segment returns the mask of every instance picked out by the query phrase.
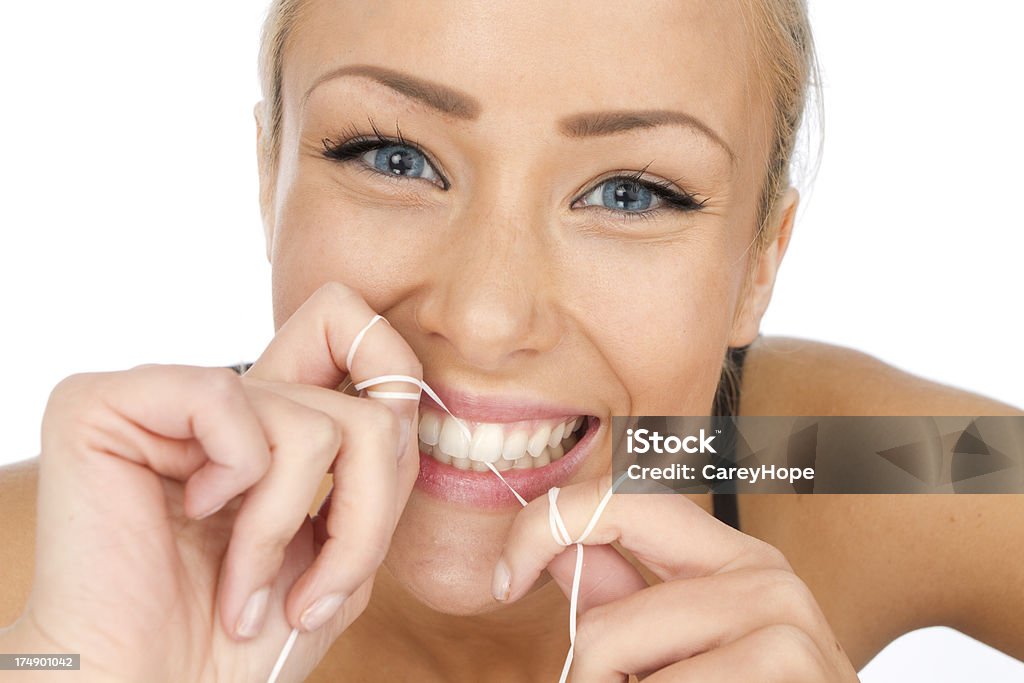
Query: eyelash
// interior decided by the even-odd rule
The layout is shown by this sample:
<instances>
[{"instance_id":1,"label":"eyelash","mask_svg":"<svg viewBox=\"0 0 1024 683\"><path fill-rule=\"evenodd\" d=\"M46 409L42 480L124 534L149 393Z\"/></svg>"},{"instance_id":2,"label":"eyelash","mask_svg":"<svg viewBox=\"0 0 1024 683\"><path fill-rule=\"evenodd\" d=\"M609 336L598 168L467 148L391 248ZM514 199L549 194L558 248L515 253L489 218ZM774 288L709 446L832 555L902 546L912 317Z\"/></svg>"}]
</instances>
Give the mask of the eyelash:
<instances>
[{"instance_id":1,"label":"eyelash","mask_svg":"<svg viewBox=\"0 0 1024 683\"><path fill-rule=\"evenodd\" d=\"M687 192L675 189L670 181L642 178L649 164L639 171L607 177L597 182L580 195L581 199L602 185L614 180L624 181L645 188L665 204L660 208L639 211L624 211L601 206L589 206L585 208L601 209L625 220L651 220L653 215L664 209L686 213L700 211L707 202L707 198L701 199ZM356 160L368 152L385 146L398 145L406 146L417 151L436 169L437 165L419 145L406 139L402 134L396 123L397 137L384 136L371 120L370 124L374 133L373 137L362 134L351 125L343 134L343 142L336 142L328 138L322 140L325 158L343 163ZM400 176L393 176L360 164L360 169L376 176L381 176L392 182L404 183L408 180ZM450 189L450 182L437 170L445 190Z\"/></svg>"},{"instance_id":2,"label":"eyelash","mask_svg":"<svg viewBox=\"0 0 1024 683\"><path fill-rule=\"evenodd\" d=\"M673 181L647 179L642 178L650 163L639 171L610 176L597 182L581 195L586 196L599 186L611 181L625 181L645 188L665 203L663 207L636 212L623 211L601 206L595 206L590 208L602 209L626 220L650 220L663 209L678 211L684 213L696 212L702 210L708 199L699 199L694 195L685 191L675 189Z\"/></svg>"},{"instance_id":3,"label":"eyelash","mask_svg":"<svg viewBox=\"0 0 1024 683\"><path fill-rule=\"evenodd\" d=\"M326 137L321 141L324 148L323 156L328 159L343 163L358 160L362 155L385 146L398 145L407 146L423 155L432 166L436 169L438 165L419 145L405 138L396 124L397 137L393 138L383 135L371 119L370 124L373 131L372 137L362 134L353 126L348 127L342 134L343 142L336 142ZM407 182L407 179L390 175L360 164L360 170L391 181L400 183ZM442 181L444 190L449 190L450 183L439 170L438 175Z\"/></svg>"}]
</instances>

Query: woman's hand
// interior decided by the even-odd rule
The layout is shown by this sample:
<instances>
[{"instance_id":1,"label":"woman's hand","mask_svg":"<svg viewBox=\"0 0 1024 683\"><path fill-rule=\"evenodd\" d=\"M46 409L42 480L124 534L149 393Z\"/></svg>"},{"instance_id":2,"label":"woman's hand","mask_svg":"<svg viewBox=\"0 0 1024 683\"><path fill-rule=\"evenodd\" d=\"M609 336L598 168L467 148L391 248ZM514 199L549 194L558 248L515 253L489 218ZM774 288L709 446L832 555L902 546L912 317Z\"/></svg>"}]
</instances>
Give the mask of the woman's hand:
<instances>
[{"instance_id":1,"label":"woman's hand","mask_svg":"<svg viewBox=\"0 0 1024 683\"><path fill-rule=\"evenodd\" d=\"M857 675L811 593L776 548L726 526L681 495L615 495L587 539L572 676L575 681L619 683L636 673L648 683L710 683L740 681L810 683L858 681ZM556 544L549 529L547 496L529 503L515 521L495 574L495 597L514 601L524 595L546 567L567 593L571 584L576 550ZM557 506L571 535L582 531L611 483L608 476L561 490ZM651 587L626 559L607 544L618 541L662 581Z\"/></svg>"},{"instance_id":2,"label":"woman's hand","mask_svg":"<svg viewBox=\"0 0 1024 683\"><path fill-rule=\"evenodd\" d=\"M347 375L355 382L380 375L399 374L421 378L421 365L405 341L383 320L369 329L351 365L345 368L347 349L375 313L357 294L339 284L321 287L290 319L244 378L229 370L175 366L141 366L130 371L72 376L53 391L43 420L35 578L29 602L16 628L21 636L59 652L81 652L83 671L94 671L102 681L265 681L293 625L313 634L300 636L281 680L303 680L338 636L362 611L417 473L415 401L358 398L336 391ZM334 490L315 518L306 516L326 472L334 474ZM416 393L418 387L394 382L375 389Z\"/></svg>"}]
</instances>

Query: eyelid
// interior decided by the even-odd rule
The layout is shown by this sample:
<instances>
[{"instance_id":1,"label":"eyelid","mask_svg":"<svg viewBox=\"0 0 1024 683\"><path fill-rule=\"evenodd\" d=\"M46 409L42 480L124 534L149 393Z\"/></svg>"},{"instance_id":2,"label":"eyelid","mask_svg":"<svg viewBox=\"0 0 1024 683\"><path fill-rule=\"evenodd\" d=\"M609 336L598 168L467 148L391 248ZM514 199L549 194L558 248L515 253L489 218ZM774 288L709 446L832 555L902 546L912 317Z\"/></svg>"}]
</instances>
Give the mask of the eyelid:
<instances>
[{"instance_id":1,"label":"eyelid","mask_svg":"<svg viewBox=\"0 0 1024 683\"><path fill-rule=\"evenodd\" d=\"M323 138L321 142L324 148L323 154L326 158L341 162L359 161L359 166L377 175L386 177L393 181L404 182L411 180L419 180L419 178L409 178L401 179L365 165L358 156L371 150L390 145L398 145L411 148L423 156L441 181L443 190L450 190L451 184L441 164L418 143L402 135L399 128L397 137L384 135L371 120L372 134L363 133L350 124L339 137L340 141L336 142L330 138ZM436 183L428 181L436 187ZM351 149L360 146L355 150Z\"/></svg>"},{"instance_id":2,"label":"eyelid","mask_svg":"<svg viewBox=\"0 0 1024 683\"><path fill-rule=\"evenodd\" d=\"M613 180L622 180L634 182L650 190L662 204L656 208L639 211L626 211L598 205L588 205L582 208L591 208L602 209L617 216L640 217L651 218L643 214L654 214L668 210L675 210L684 212L701 211L709 198L699 199L696 195L680 187L674 182L662 179L644 178L645 167L639 171L627 170L613 171L589 185L582 191L578 193L572 203L574 205L597 190L602 185Z\"/></svg>"},{"instance_id":3,"label":"eyelid","mask_svg":"<svg viewBox=\"0 0 1024 683\"><path fill-rule=\"evenodd\" d=\"M639 171L623 169L609 172L586 187L586 189L578 194L581 196L592 191L602 184L611 180L620 179L630 180L642 185L672 191L684 196L693 196L690 192L670 181L654 177L655 178L645 176L645 168Z\"/></svg>"}]
</instances>

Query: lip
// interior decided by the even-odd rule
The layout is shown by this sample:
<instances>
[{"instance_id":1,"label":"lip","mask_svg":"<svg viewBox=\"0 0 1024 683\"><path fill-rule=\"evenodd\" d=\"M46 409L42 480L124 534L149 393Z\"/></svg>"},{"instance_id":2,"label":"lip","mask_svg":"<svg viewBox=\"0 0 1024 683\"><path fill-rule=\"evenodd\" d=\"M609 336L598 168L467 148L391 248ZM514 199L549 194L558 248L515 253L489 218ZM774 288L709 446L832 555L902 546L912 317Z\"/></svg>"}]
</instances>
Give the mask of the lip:
<instances>
[{"instance_id":1,"label":"lip","mask_svg":"<svg viewBox=\"0 0 1024 683\"><path fill-rule=\"evenodd\" d=\"M430 386L453 414L463 420L479 422L504 423L537 419L558 419L570 416L589 415L588 411L578 406L553 404L524 397L506 396L490 396L460 391L438 384L431 383ZM421 398L421 405L433 408L437 405L425 392Z\"/></svg>"},{"instance_id":2,"label":"lip","mask_svg":"<svg viewBox=\"0 0 1024 683\"><path fill-rule=\"evenodd\" d=\"M448 502L483 509L496 509L519 506L519 502L504 483L492 471L482 472L462 470L443 463L420 451L420 466L416 487L430 495ZM548 465L538 468L519 470L513 469L502 472L502 476L525 500L530 501L545 493L554 486L562 486L573 476L580 466L594 451L603 422L595 417L587 417L587 430L578 443L560 459Z\"/></svg>"}]
</instances>

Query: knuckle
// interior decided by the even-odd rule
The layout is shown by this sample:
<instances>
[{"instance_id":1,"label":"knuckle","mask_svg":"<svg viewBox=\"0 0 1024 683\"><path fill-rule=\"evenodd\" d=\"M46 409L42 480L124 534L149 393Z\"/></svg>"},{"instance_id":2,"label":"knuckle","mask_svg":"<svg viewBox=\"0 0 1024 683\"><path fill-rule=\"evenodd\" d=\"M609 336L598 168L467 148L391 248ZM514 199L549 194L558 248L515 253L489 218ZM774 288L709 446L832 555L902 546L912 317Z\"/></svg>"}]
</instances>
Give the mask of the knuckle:
<instances>
[{"instance_id":1,"label":"knuckle","mask_svg":"<svg viewBox=\"0 0 1024 683\"><path fill-rule=\"evenodd\" d=\"M49 397L48 405L63 406L69 402L73 402L76 398L95 390L97 374L91 373L80 373L71 375L61 380L52 390Z\"/></svg>"},{"instance_id":2,"label":"knuckle","mask_svg":"<svg viewBox=\"0 0 1024 683\"><path fill-rule=\"evenodd\" d=\"M779 613L789 615L794 623L811 627L819 623L820 615L815 598L807 585L794 573L782 570L768 570L766 574L767 586L763 595L770 596L772 603L778 606Z\"/></svg>"},{"instance_id":3,"label":"knuckle","mask_svg":"<svg viewBox=\"0 0 1024 683\"><path fill-rule=\"evenodd\" d=\"M336 306L340 304L345 304L352 300L356 296L353 290L340 282L334 281L330 281L321 285L314 293L312 298L319 304L327 306Z\"/></svg>"},{"instance_id":4,"label":"knuckle","mask_svg":"<svg viewBox=\"0 0 1024 683\"><path fill-rule=\"evenodd\" d=\"M801 583L795 574L783 570L773 569L767 569L758 573L764 585L761 590L783 600L789 600L796 597L799 591L798 583Z\"/></svg>"},{"instance_id":5,"label":"knuckle","mask_svg":"<svg viewBox=\"0 0 1024 683\"><path fill-rule=\"evenodd\" d=\"M222 400L237 397L242 391L242 381L239 375L229 368L203 368L198 380L199 388L205 395L215 400Z\"/></svg>"},{"instance_id":6,"label":"knuckle","mask_svg":"<svg viewBox=\"0 0 1024 683\"><path fill-rule=\"evenodd\" d=\"M324 570L331 578L332 583L343 593L350 594L374 575L383 561L385 555L381 553L376 543L370 545L350 543L351 539L333 537L327 541L335 547L330 553L331 558L324 563Z\"/></svg>"},{"instance_id":7,"label":"knuckle","mask_svg":"<svg viewBox=\"0 0 1024 683\"><path fill-rule=\"evenodd\" d=\"M341 432L335 420L323 412L316 412L309 419L303 431L307 444L308 451L312 454L333 454L337 452L341 442Z\"/></svg>"},{"instance_id":8,"label":"knuckle","mask_svg":"<svg viewBox=\"0 0 1024 683\"><path fill-rule=\"evenodd\" d=\"M276 567L283 561L286 549L291 540L287 530L269 530L263 527L260 534L251 537L248 550L253 558L257 559L260 563Z\"/></svg>"},{"instance_id":9,"label":"knuckle","mask_svg":"<svg viewBox=\"0 0 1024 683\"><path fill-rule=\"evenodd\" d=\"M792 568L783 552L776 547L770 544L755 538L756 544L754 551L760 565L765 567L782 571L792 573Z\"/></svg>"},{"instance_id":10,"label":"knuckle","mask_svg":"<svg viewBox=\"0 0 1024 683\"><path fill-rule=\"evenodd\" d=\"M767 673L772 671L775 675L765 680L788 680L801 674L805 674L818 666L819 659L814 641L806 632L797 627L787 624L775 624L759 630L756 645L748 649L747 656L753 659L754 669Z\"/></svg>"},{"instance_id":11,"label":"knuckle","mask_svg":"<svg viewBox=\"0 0 1024 683\"><path fill-rule=\"evenodd\" d=\"M358 501L343 496L333 498L328 527L330 536L345 547L346 563L363 571L371 571L383 562L389 550L394 523L394 516L386 514L367 515Z\"/></svg>"},{"instance_id":12,"label":"knuckle","mask_svg":"<svg viewBox=\"0 0 1024 683\"><path fill-rule=\"evenodd\" d=\"M116 392L118 381L131 375L131 371L80 373L71 375L60 381L53 389L48 398L44 413L44 426L55 422L69 422L80 427L89 426L95 427L109 424L111 420L111 411L106 400L112 392Z\"/></svg>"},{"instance_id":13,"label":"knuckle","mask_svg":"<svg viewBox=\"0 0 1024 683\"><path fill-rule=\"evenodd\" d=\"M84 373L69 376L60 381L51 391L44 410L41 426L42 430L41 457L49 461L55 452L84 453L89 449L82 447L102 436L105 428L111 421L104 401L100 399L105 378L99 373Z\"/></svg>"}]
</instances>

